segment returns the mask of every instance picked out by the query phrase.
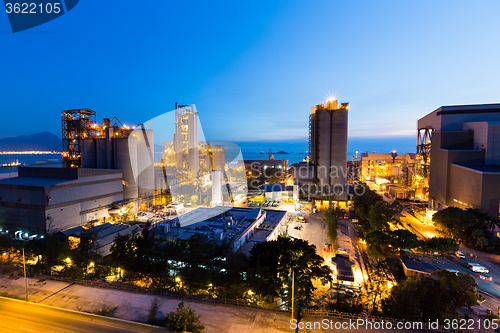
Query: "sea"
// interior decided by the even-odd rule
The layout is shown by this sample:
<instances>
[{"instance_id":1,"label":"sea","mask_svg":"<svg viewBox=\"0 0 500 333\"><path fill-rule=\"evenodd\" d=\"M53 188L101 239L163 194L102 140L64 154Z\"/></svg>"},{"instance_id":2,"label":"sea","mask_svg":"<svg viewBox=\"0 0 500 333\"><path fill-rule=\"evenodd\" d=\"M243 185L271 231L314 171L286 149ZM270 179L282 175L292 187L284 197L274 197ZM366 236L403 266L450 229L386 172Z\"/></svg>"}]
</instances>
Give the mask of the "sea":
<instances>
[{"instance_id":1,"label":"sea","mask_svg":"<svg viewBox=\"0 0 500 333\"><path fill-rule=\"evenodd\" d=\"M54 167L62 167L62 159L61 154L35 154L31 155L25 154L18 154L8 155L0 154L0 173L10 173L17 172L17 166L4 166L4 164L20 163L20 165L47 165L49 164Z\"/></svg>"},{"instance_id":2,"label":"sea","mask_svg":"<svg viewBox=\"0 0 500 333\"><path fill-rule=\"evenodd\" d=\"M232 155L225 159L231 160L235 158L235 154L231 154L230 151L241 152L243 159L248 160L257 160L268 159L269 148L273 152L275 159L288 159L288 165L302 161L308 153L308 141L303 140L301 141L284 141L262 142L235 142L234 145L226 145L227 149L226 155ZM348 148L347 159L351 160L356 153L367 152L371 152L388 153L394 151L401 153L416 153L416 137L394 137L392 138L349 138L348 143ZM15 155L0 155L0 169L0 173L6 173L17 172L17 167L1 166L4 164L19 163L22 165L49 165L45 162L49 161L51 167L61 167L61 163L62 159L60 154L48 154L26 155L17 154ZM161 159L161 152L155 155L155 160ZM277 154L281 151L287 152L289 154Z\"/></svg>"},{"instance_id":3,"label":"sea","mask_svg":"<svg viewBox=\"0 0 500 333\"><path fill-rule=\"evenodd\" d=\"M308 141L301 141L262 142L235 142L241 149L243 159L254 160L268 159L269 155L268 152L270 148L275 159L288 159L288 165L302 161L308 153ZM400 154L409 153L416 153L416 137L402 137L380 138L355 138L348 138L348 146L347 159L351 161L356 153L369 152L387 153L395 151ZM280 150L290 154L277 154Z\"/></svg>"}]
</instances>

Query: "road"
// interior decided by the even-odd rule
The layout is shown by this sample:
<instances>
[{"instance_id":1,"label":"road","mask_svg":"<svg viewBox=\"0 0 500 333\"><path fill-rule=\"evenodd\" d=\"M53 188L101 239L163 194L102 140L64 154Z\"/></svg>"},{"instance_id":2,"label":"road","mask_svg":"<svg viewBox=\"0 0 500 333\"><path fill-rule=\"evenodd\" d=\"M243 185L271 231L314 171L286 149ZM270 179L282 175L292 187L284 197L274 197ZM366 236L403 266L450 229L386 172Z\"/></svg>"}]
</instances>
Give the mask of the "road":
<instances>
[{"instance_id":1,"label":"road","mask_svg":"<svg viewBox=\"0 0 500 333\"><path fill-rule=\"evenodd\" d=\"M415 234L420 238L423 239L435 237L439 234L435 226L429 224L423 223L414 216L411 212L406 209L402 209L401 215L400 219L406 229ZM394 202L394 199L389 198L381 191L376 190L376 193L380 195L386 202L390 203Z\"/></svg>"},{"instance_id":2,"label":"road","mask_svg":"<svg viewBox=\"0 0 500 333\"><path fill-rule=\"evenodd\" d=\"M306 218L307 223L292 222L287 230L291 236L303 239L316 246L317 252L333 270L334 266L330 263L333 253L328 251L324 251L325 243L328 243L327 226L322 220L322 213L315 214L308 213L303 214ZM355 264L353 268L356 286L361 286L368 273L364 264L368 259L365 248L362 244L360 244L353 225L350 220L339 220L337 237L338 247L346 250L351 258L355 260ZM301 230L294 229L294 225L303 225Z\"/></svg>"},{"instance_id":3,"label":"road","mask_svg":"<svg viewBox=\"0 0 500 333\"><path fill-rule=\"evenodd\" d=\"M50 307L32 303L0 297L0 332L28 332L45 333L102 332L108 333L131 332L166 332L166 329L156 328L151 326L87 314L70 311L58 308Z\"/></svg>"}]
</instances>

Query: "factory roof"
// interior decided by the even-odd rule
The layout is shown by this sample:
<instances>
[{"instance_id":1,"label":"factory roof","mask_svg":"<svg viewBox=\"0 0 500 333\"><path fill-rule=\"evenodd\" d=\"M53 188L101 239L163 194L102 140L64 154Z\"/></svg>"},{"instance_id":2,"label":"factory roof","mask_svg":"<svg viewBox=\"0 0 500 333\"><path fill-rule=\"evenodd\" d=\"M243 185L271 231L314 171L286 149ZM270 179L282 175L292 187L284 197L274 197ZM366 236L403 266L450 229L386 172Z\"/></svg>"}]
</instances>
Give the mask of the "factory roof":
<instances>
[{"instance_id":1,"label":"factory roof","mask_svg":"<svg viewBox=\"0 0 500 333\"><path fill-rule=\"evenodd\" d=\"M62 183L73 181L75 179L61 178L53 178L31 177L25 177L20 176L16 177L3 179L0 179L0 185L24 186L41 187L45 187L55 185Z\"/></svg>"},{"instance_id":2,"label":"factory roof","mask_svg":"<svg viewBox=\"0 0 500 333\"><path fill-rule=\"evenodd\" d=\"M179 240L187 240L192 236L196 234L203 234L212 239L219 241L226 239L235 240L239 237L258 220L259 222L263 218L255 233L257 242L265 241L286 214L286 211L272 210L266 210L259 208L231 208L231 209L216 216L211 217L199 222L177 228L172 228L168 235ZM254 240L252 236L250 241Z\"/></svg>"},{"instance_id":3,"label":"factory roof","mask_svg":"<svg viewBox=\"0 0 500 333\"><path fill-rule=\"evenodd\" d=\"M476 171L484 173L500 173L500 166L498 165L465 165L457 164L453 163L453 164L461 167L470 169Z\"/></svg>"},{"instance_id":4,"label":"factory roof","mask_svg":"<svg viewBox=\"0 0 500 333\"><path fill-rule=\"evenodd\" d=\"M416 259L403 259L402 262L406 269L426 274L430 274L437 270L437 268L429 263L420 261Z\"/></svg>"},{"instance_id":5,"label":"factory roof","mask_svg":"<svg viewBox=\"0 0 500 333\"><path fill-rule=\"evenodd\" d=\"M252 210L251 208L249 215L248 213L247 219L252 220L256 219L260 216L262 212L262 208L253 208Z\"/></svg>"}]
</instances>

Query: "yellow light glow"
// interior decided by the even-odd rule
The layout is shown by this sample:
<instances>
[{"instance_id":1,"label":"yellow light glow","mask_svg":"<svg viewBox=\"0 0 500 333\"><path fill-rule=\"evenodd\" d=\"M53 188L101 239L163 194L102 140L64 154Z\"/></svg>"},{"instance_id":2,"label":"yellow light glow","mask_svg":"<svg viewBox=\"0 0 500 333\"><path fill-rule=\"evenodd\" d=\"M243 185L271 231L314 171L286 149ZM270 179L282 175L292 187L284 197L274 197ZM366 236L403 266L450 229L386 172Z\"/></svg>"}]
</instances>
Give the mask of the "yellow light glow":
<instances>
[{"instance_id":1,"label":"yellow light glow","mask_svg":"<svg viewBox=\"0 0 500 333\"><path fill-rule=\"evenodd\" d=\"M176 282L180 282L180 278L178 277L176 277L175 280Z\"/></svg>"},{"instance_id":2,"label":"yellow light glow","mask_svg":"<svg viewBox=\"0 0 500 333\"><path fill-rule=\"evenodd\" d=\"M251 295L254 293L250 290L248 290L248 294Z\"/></svg>"},{"instance_id":3,"label":"yellow light glow","mask_svg":"<svg viewBox=\"0 0 500 333\"><path fill-rule=\"evenodd\" d=\"M95 265L94 262L92 262L88 265L92 267Z\"/></svg>"},{"instance_id":4,"label":"yellow light glow","mask_svg":"<svg viewBox=\"0 0 500 333\"><path fill-rule=\"evenodd\" d=\"M69 257L64 260L68 263L71 263L71 259Z\"/></svg>"}]
</instances>

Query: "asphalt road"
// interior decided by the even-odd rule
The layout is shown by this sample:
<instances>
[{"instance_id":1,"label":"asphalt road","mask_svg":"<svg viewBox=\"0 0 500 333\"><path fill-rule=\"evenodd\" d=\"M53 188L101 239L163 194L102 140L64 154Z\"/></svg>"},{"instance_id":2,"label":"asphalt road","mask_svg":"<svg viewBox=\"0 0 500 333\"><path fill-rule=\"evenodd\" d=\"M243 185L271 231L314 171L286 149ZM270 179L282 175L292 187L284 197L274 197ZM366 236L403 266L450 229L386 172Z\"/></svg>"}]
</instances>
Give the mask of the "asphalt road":
<instances>
[{"instance_id":1,"label":"asphalt road","mask_svg":"<svg viewBox=\"0 0 500 333\"><path fill-rule=\"evenodd\" d=\"M69 311L62 309L0 297L0 332L24 332L43 333L104 332L108 333L129 332L166 332L166 329L157 328L150 326L144 325L87 314Z\"/></svg>"},{"instance_id":2,"label":"asphalt road","mask_svg":"<svg viewBox=\"0 0 500 333\"><path fill-rule=\"evenodd\" d=\"M467 258L466 260L452 257L451 259L442 257L433 256L416 256L419 260L427 262L441 269L450 269L457 270L462 273L471 275L478 284L477 289L495 297L500 299L500 268L497 266L485 260L479 258L477 259ZM472 262L480 264L487 268L490 272L482 275L492 276L492 281L484 280L475 276L475 273L466 267L466 262Z\"/></svg>"}]
</instances>

